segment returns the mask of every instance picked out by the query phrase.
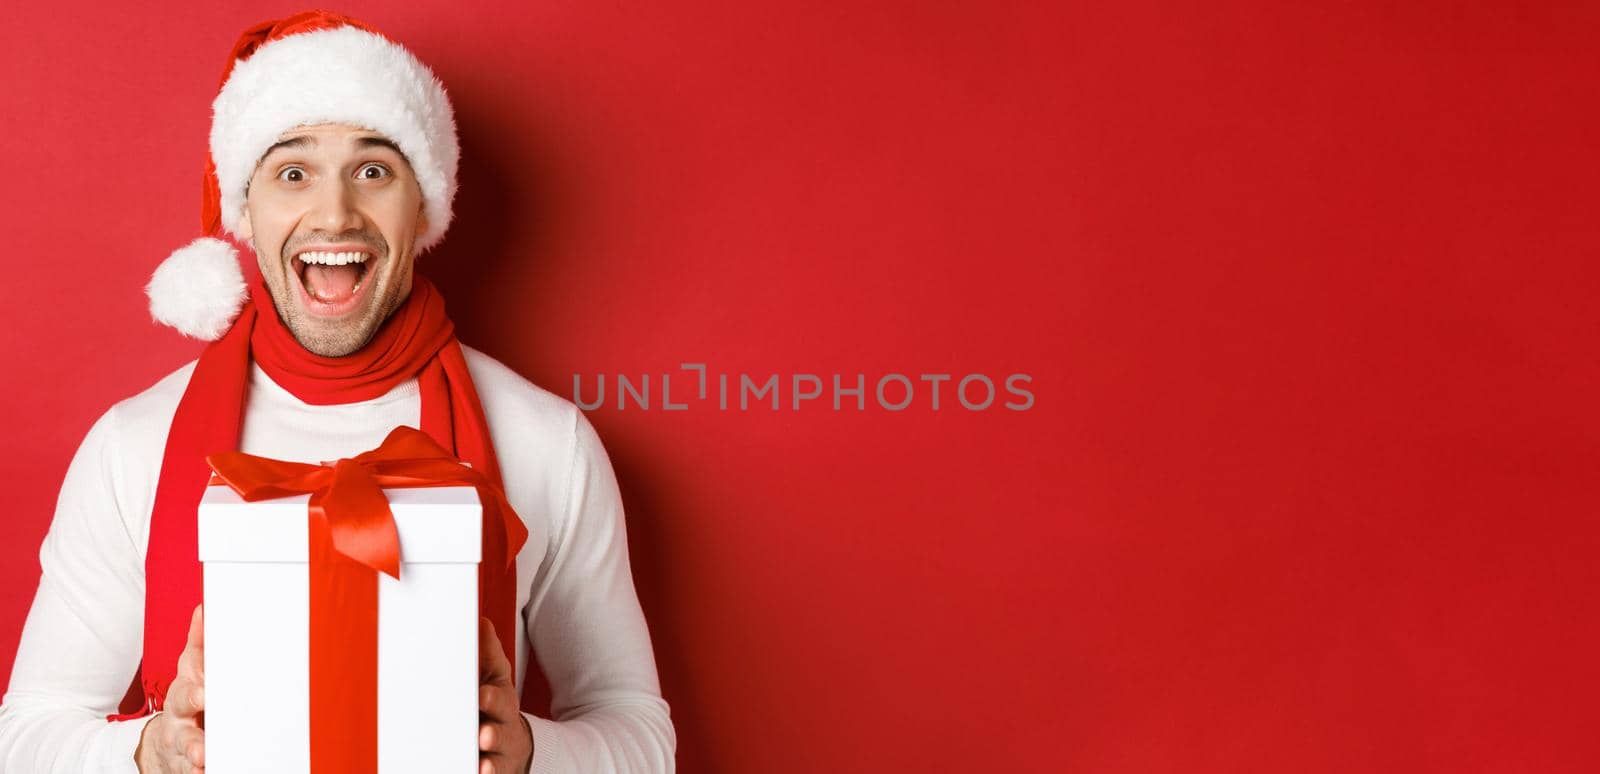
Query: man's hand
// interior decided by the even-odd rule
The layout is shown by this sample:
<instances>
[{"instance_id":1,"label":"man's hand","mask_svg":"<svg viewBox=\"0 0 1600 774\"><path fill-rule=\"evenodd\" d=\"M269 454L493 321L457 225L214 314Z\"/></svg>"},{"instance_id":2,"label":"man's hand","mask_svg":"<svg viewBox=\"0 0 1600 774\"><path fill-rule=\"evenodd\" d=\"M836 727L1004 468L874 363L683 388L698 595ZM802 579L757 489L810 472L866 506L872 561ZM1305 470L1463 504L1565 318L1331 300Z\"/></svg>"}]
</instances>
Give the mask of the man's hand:
<instances>
[{"instance_id":1,"label":"man's hand","mask_svg":"<svg viewBox=\"0 0 1600 774\"><path fill-rule=\"evenodd\" d=\"M135 758L140 774L204 774L203 611L198 605L191 621L187 644L178 661L178 673L170 687L163 710L154 715L144 728ZM533 743L531 729L520 712L511 665L507 661L491 622L480 616L480 774L524 774L531 766Z\"/></svg>"},{"instance_id":2,"label":"man's hand","mask_svg":"<svg viewBox=\"0 0 1600 774\"><path fill-rule=\"evenodd\" d=\"M177 675L169 687L162 711L152 716L143 729L140 742L135 752L135 762L141 774L187 774L191 772L204 772L204 723L203 612L198 605L192 617L186 645L179 658Z\"/></svg>"},{"instance_id":3,"label":"man's hand","mask_svg":"<svg viewBox=\"0 0 1600 774\"><path fill-rule=\"evenodd\" d=\"M479 626L480 652L480 774L524 774L531 768L533 741L531 729L519 710L520 702L514 683L513 666L507 661L493 626L487 617L480 616Z\"/></svg>"}]
</instances>

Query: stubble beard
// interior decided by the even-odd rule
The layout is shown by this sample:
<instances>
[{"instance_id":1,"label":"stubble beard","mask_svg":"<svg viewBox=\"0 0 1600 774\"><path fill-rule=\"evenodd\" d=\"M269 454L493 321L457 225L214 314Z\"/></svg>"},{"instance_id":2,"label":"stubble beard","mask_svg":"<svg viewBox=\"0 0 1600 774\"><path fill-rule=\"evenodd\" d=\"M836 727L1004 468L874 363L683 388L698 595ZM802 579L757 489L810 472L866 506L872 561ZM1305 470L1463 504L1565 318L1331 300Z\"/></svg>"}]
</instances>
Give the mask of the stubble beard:
<instances>
[{"instance_id":1,"label":"stubble beard","mask_svg":"<svg viewBox=\"0 0 1600 774\"><path fill-rule=\"evenodd\" d=\"M365 305L354 316L342 323L310 319L292 296L298 292L288 274L294 271L294 264L289 255L280 257L276 269L276 281L268 284L276 311L281 321L303 348L314 354L325 357L342 357L357 352L370 341L394 305L391 299L401 278L393 276L374 276L389 258L387 245L380 236L372 246L383 255L364 281L378 283L371 290ZM285 253L293 253L285 244Z\"/></svg>"},{"instance_id":2,"label":"stubble beard","mask_svg":"<svg viewBox=\"0 0 1600 774\"><path fill-rule=\"evenodd\" d=\"M291 303L286 309L282 300L274 299L280 318L299 343L310 352L325 357L342 357L358 351L372 338L382 321L379 288L374 288L368 303L351 321L340 324L306 319L302 311Z\"/></svg>"}]
</instances>

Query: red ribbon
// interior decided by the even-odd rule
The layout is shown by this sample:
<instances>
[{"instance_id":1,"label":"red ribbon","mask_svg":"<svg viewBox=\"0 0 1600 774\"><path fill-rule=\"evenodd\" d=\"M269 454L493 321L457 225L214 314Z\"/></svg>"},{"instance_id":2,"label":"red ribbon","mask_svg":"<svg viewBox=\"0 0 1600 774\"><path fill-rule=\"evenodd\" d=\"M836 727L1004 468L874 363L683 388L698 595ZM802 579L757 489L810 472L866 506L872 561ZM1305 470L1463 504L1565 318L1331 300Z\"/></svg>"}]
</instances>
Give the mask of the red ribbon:
<instances>
[{"instance_id":1,"label":"red ribbon","mask_svg":"<svg viewBox=\"0 0 1600 774\"><path fill-rule=\"evenodd\" d=\"M398 425L376 449L326 465L288 462L231 451L205 457L219 478L247 501L308 494L310 699L309 706L311 771L320 774L377 774L377 657L378 571L399 579L400 559L399 537L383 487L475 486L482 504L482 562L510 568L529 533L498 488L482 473L466 466L419 429Z\"/></svg>"}]
</instances>

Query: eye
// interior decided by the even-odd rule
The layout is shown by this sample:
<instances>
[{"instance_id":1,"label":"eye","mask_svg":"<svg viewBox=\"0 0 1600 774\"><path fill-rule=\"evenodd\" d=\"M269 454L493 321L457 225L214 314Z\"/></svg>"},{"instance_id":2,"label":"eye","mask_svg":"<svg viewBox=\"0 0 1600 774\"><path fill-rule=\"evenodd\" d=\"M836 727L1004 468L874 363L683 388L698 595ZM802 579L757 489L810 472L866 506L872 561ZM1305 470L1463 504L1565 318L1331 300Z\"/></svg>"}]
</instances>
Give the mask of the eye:
<instances>
[{"instance_id":1,"label":"eye","mask_svg":"<svg viewBox=\"0 0 1600 774\"><path fill-rule=\"evenodd\" d=\"M277 175L278 179L286 182L295 183L304 182L306 178L306 172L301 168L293 166L289 166L281 170Z\"/></svg>"},{"instance_id":2,"label":"eye","mask_svg":"<svg viewBox=\"0 0 1600 774\"><path fill-rule=\"evenodd\" d=\"M358 179L373 180L382 179L390 175L391 173L386 166L376 163L370 163L362 166L357 173Z\"/></svg>"}]
</instances>

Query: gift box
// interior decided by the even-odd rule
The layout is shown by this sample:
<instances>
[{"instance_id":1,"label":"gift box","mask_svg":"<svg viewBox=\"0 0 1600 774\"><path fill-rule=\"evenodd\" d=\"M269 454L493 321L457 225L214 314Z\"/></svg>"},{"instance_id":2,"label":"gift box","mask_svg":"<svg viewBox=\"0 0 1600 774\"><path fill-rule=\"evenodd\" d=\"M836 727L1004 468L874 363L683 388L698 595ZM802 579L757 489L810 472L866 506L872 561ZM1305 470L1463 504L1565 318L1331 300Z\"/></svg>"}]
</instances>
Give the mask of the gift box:
<instances>
[{"instance_id":1,"label":"gift box","mask_svg":"<svg viewBox=\"0 0 1600 774\"><path fill-rule=\"evenodd\" d=\"M382 774L478 771L478 578L484 511L473 486L382 487L399 545L398 578L339 554L316 495L303 494L250 501L214 478L199 506L198 549L203 566L206 769L221 774L312 774L369 769L371 759ZM363 513L361 529L373 529L378 515Z\"/></svg>"}]
</instances>

